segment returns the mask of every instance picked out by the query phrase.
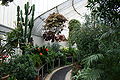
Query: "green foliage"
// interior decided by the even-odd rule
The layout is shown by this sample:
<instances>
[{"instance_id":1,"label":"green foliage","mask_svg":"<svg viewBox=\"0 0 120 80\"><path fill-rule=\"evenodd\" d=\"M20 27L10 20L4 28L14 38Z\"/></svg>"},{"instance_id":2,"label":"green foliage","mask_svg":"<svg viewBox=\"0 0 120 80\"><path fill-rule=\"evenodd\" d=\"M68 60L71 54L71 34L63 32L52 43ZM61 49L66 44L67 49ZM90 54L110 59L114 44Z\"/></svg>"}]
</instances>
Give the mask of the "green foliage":
<instances>
[{"instance_id":1,"label":"green foliage","mask_svg":"<svg viewBox=\"0 0 120 80\"><path fill-rule=\"evenodd\" d=\"M8 37L7 38L8 45L9 43L13 49L14 48L17 47L18 43L20 44L20 48L23 50L23 54L25 54L25 50L26 44L24 44L29 42L32 43L31 40L31 35L32 29L34 25L34 17L35 5L32 5L30 9L30 7L28 1L26 5L25 3L25 19L23 16L22 9L21 11L19 5L17 8L17 28L12 31L8 33L7 34ZM29 18L28 20L28 16L31 16L30 20Z\"/></svg>"},{"instance_id":2,"label":"green foliage","mask_svg":"<svg viewBox=\"0 0 120 80\"><path fill-rule=\"evenodd\" d=\"M9 80L18 80L13 76L12 76L7 79Z\"/></svg>"},{"instance_id":3,"label":"green foliage","mask_svg":"<svg viewBox=\"0 0 120 80\"><path fill-rule=\"evenodd\" d=\"M72 19L71 21L70 19L69 25L68 29L69 27L69 45L74 45L74 44L76 40L77 31L78 33L81 25L79 21L74 19Z\"/></svg>"},{"instance_id":4,"label":"green foliage","mask_svg":"<svg viewBox=\"0 0 120 80\"><path fill-rule=\"evenodd\" d=\"M69 57L70 56L74 57L72 58L77 58L78 56L78 50L75 48L68 47L64 47L60 49L60 52L65 54L65 55Z\"/></svg>"},{"instance_id":5,"label":"green foliage","mask_svg":"<svg viewBox=\"0 0 120 80\"><path fill-rule=\"evenodd\" d=\"M9 44L13 47L17 47L19 41L22 42L23 40L22 32L20 28L18 27L12 31L7 33L7 40L8 44Z\"/></svg>"},{"instance_id":6,"label":"green foliage","mask_svg":"<svg viewBox=\"0 0 120 80\"><path fill-rule=\"evenodd\" d=\"M79 31L73 34L76 35L76 39L74 39L80 54L80 63L83 67L83 69L79 70L77 74L73 78L76 80L118 80L120 79L119 74L120 76L120 62L119 64L120 58L120 44L119 29L113 28L98 21L94 22L95 19L90 17L89 19L87 16L86 20L87 19L85 23L81 25L81 27L78 26L80 29L77 30Z\"/></svg>"},{"instance_id":7,"label":"green foliage","mask_svg":"<svg viewBox=\"0 0 120 80\"><path fill-rule=\"evenodd\" d=\"M60 45L57 43L53 43L50 47L52 51L56 52L60 51Z\"/></svg>"},{"instance_id":8,"label":"green foliage","mask_svg":"<svg viewBox=\"0 0 120 80\"><path fill-rule=\"evenodd\" d=\"M10 44L6 43L6 44L0 46L0 63L2 63L10 56L12 57L8 59L10 59L14 56L12 56L14 53L14 51Z\"/></svg>"},{"instance_id":9,"label":"green foliage","mask_svg":"<svg viewBox=\"0 0 120 80\"><path fill-rule=\"evenodd\" d=\"M59 52L49 51L48 56L50 61L54 60L52 59L62 58L66 58L66 54L62 52Z\"/></svg>"},{"instance_id":10,"label":"green foliage","mask_svg":"<svg viewBox=\"0 0 120 80\"><path fill-rule=\"evenodd\" d=\"M79 55L81 56L81 60L82 59L92 54L95 54L99 52L99 46L98 48L99 42L99 38L101 34L102 30L102 27L101 29L102 26L99 26L99 25L95 27L92 25L94 24L89 21L91 20L88 21L85 23L81 25L77 25L76 27L76 24L73 24L73 26L75 26L73 30L75 31L71 31L70 36L71 34L70 38L71 37L70 41L76 43L77 45L78 51L79 49ZM88 17L87 15L86 17Z\"/></svg>"},{"instance_id":11,"label":"green foliage","mask_svg":"<svg viewBox=\"0 0 120 80\"><path fill-rule=\"evenodd\" d=\"M92 13L92 15L95 15L101 18L101 21L104 20L104 22L108 25L112 26L114 28L115 25L117 27L116 23L117 25L120 20L120 13L119 15L120 11L120 0L88 0L88 4L87 7L91 9Z\"/></svg>"},{"instance_id":12,"label":"green foliage","mask_svg":"<svg viewBox=\"0 0 120 80\"><path fill-rule=\"evenodd\" d=\"M72 78L75 80L102 80L100 78L102 74L103 76L103 71L102 71L98 69L93 70L95 69L86 68L88 69L84 69L80 71L80 69L77 74L78 75L76 75Z\"/></svg>"},{"instance_id":13,"label":"green foliage","mask_svg":"<svg viewBox=\"0 0 120 80\"><path fill-rule=\"evenodd\" d=\"M25 55L21 56L16 58L17 59L12 60L8 63L4 63L0 65L0 77L10 74L8 75L13 76L17 78L17 80L33 80L36 75L36 73L33 62L29 56L30 55Z\"/></svg>"},{"instance_id":14,"label":"green foliage","mask_svg":"<svg viewBox=\"0 0 120 80\"><path fill-rule=\"evenodd\" d=\"M33 62L35 67L39 68L42 64L42 62L39 55L31 54L30 57L31 58Z\"/></svg>"},{"instance_id":15,"label":"green foliage","mask_svg":"<svg viewBox=\"0 0 120 80\"><path fill-rule=\"evenodd\" d=\"M40 65L45 63L48 62L49 58L48 54L49 52L48 53L49 49L46 48L48 47L42 46L44 47L35 46L35 47L30 45L26 45L25 48L25 54L30 54L32 59L33 59L34 62L36 66L38 65ZM35 58L36 56L36 60ZM38 60L38 61L37 62L37 60ZM36 64L37 64L37 65L36 65Z\"/></svg>"},{"instance_id":16,"label":"green foliage","mask_svg":"<svg viewBox=\"0 0 120 80\"><path fill-rule=\"evenodd\" d=\"M60 45L58 43L54 43L50 46L48 46L49 52L48 51L48 56L50 61L57 58L64 57L65 57L65 53L61 52L60 51Z\"/></svg>"},{"instance_id":17,"label":"green foliage","mask_svg":"<svg viewBox=\"0 0 120 80\"><path fill-rule=\"evenodd\" d=\"M87 65L86 66L86 68L85 68L79 72L78 73L79 78L83 78L83 80L85 79L86 80L118 80L120 79L119 75L120 75L119 71L120 73L120 65L119 61L120 59L120 55L119 51L114 50L112 51L111 51L103 55L102 54L98 54L92 55L88 57L83 60L83 64Z\"/></svg>"},{"instance_id":18,"label":"green foliage","mask_svg":"<svg viewBox=\"0 0 120 80\"><path fill-rule=\"evenodd\" d=\"M68 27L71 33L71 31L74 31L75 27L76 29L78 25L80 28L80 24L81 25L79 21L75 19L73 19L69 21L69 27Z\"/></svg>"},{"instance_id":19,"label":"green foliage","mask_svg":"<svg viewBox=\"0 0 120 80\"><path fill-rule=\"evenodd\" d=\"M33 80L36 75L36 73L33 62L29 56L30 55L25 55L21 56L17 58L9 63L10 67L8 68L12 69L10 71L12 72L8 73L16 77L17 79L18 80Z\"/></svg>"},{"instance_id":20,"label":"green foliage","mask_svg":"<svg viewBox=\"0 0 120 80\"><path fill-rule=\"evenodd\" d=\"M0 46L0 55L9 54L11 55L13 52L13 50L10 44L6 43L8 44L3 45L5 46Z\"/></svg>"},{"instance_id":21,"label":"green foliage","mask_svg":"<svg viewBox=\"0 0 120 80\"><path fill-rule=\"evenodd\" d=\"M89 67L93 64L90 63L94 63L94 65L98 63L97 62L103 61L101 60L104 58L103 54L95 54L90 56L89 56L81 61L83 62L81 63L85 64L85 67Z\"/></svg>"},{"instance_id":22,"label":"green foliage","mask_svg":"<svg viewBox=\"0 0 120 80\"><path fill-rule=\"evenodd\" d=\"M6 64L8 63L4 63L0 64L0 79L5 76L8 75L10 70L9 70L10 68L8 67L10 66Z\"/></svg>"}]
</instances>

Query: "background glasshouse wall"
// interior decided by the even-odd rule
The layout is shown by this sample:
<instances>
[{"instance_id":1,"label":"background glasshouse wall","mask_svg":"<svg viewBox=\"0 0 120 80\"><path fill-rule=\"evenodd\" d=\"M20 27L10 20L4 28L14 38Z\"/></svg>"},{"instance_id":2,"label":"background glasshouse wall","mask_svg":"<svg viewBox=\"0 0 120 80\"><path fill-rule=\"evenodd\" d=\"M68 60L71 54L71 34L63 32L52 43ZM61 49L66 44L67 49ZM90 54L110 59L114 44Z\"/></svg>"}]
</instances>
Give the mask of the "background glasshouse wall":
<instances>
[{"instance_id":1,"label":"background glasshouse wall","mask_svg":"<svg viewBox=\"0 0 120 80\"><path fill-rule=\"evenodd\" d=\"M61 3L67 0L62 0L58 1L54 0L15 0L11 3L9 3L9 6L4 6L0 5L0 24L4 24L6 26L13 28L15 28L16 16L17 12L17 8L18 4L21 8L24 8L24 4L27 2L30 2L31 6L33 4L35 4L36 8L35 13L35 17L39 16L39 15L48 10Z\"/></svg>"}]
</instances>

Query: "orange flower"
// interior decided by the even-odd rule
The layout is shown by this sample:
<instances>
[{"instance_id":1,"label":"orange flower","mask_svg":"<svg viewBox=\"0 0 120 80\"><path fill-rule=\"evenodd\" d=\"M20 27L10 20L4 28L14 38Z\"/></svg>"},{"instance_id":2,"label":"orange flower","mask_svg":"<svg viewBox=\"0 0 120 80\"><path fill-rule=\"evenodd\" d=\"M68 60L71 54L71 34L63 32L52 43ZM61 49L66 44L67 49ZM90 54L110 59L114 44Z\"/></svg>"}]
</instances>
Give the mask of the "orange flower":
<instances>
[{"instance_id":1,"label":"orange flower","mask_svg":"<svg viewBox=\"0 0 120 80\"><path fill-rule=\"evenodd\" d=\"M44 55L41 53L39 53L39 55Z\"/></svg>"},{"instance_id":2,"label":"orange flower","mask_svg":"<svg viewBox=\"0 0 120 80\"><path fill-rule=\"evenodd\" d=\"M49 51L47 48L46 51Z\"/></svg>"}]
</instances>

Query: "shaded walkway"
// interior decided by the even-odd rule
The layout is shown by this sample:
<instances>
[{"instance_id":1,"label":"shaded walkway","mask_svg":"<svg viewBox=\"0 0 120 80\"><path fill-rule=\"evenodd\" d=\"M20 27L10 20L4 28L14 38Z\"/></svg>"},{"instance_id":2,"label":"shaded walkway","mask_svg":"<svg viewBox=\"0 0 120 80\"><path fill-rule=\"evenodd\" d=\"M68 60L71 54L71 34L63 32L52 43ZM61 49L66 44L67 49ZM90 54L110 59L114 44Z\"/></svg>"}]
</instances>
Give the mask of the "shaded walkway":
<instances>
[{"instance_id":1,"label":"shaded walkway","mask_svg":"<svg viewBox=\"0 0 120 80\"><path fill-rule=\"evenodd\" d=\"M71 67L66 67L64 68L63 68L59 70L52 75L51 80L65 80L65 77L68 71L69 71L73 68Z\"/></svg>"}]
</instances>

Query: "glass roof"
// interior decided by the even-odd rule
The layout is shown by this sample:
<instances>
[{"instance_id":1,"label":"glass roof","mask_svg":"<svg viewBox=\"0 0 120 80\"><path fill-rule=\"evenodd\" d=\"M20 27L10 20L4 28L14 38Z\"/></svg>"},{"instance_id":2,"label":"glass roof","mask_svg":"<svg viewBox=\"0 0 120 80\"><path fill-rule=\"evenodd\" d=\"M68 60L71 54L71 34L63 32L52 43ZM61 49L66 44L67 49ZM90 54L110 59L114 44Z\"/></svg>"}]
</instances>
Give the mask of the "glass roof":
<instances>
[{"instance_id":1,"label":"glass roof","mask_svg":"<svg viewBox=\"0 0 120 80\"><path fill-rule=\"evenodd\" d=\"M6 7L4 6L0 6L0 11L1 11L0 15L2 15L2 17L0 17L0 24L2 24L0 27L0 30L3 30L0 32L10 31L8 30L3 29L3 26L2 25L9 26L9 27L14 29L16 26L16 18L17 10L16 12L17 5L20 5L23 10L24 8L24 3L26 3L28 1L32 4L30 5L35 4L36 6L35 13L35 17L38 17L35 19L34 26L32 32L32 34L38 36L42 36L43 26L45 23L46 18L51 14L54 12L57 13L59 13L66 17L68 21L72 19L76 19L80 21L81 22L85 21L84 20L83 16L85 15L83 14L89 13L89 12L85 6L87 5L87 0L61 0L57 2L54 1L56 0L49 0L49 2L48 2L44 0L40 0L43 1L41 2L37 0L25 0L26 1L15 0L15 2L8 4L10 5ZM56 6L55 5L59 3L60 1L61 5L60 3L58 6ZM54 6L55 7L51 9L50 8ZM42 2L44 3L41 5ZM48 10L49 8L51 10ZM50 2L51 1L53 2ZM63 2L64 1L66 2ZM48 7L45 7L46 6ZM45 8L47 9L44 9ZM44 12L45 11L47 12ZM41 14L42 13L44 14Z\"/></svg>"},{"instance_id":2,"label":"glass roof","mask_svg":"<svg viewBox=\"0 0 120 80\"><path fill-rule=\"evenodd\" d=\"M1 24L0 25L0 34L5 34L10 31L14 29L8 27Z\"/></svg>"},{"instance_id":3,"label":"glass roof","mask_svg":"<svg viewBox=\"0 0 120 80\"><path fill-rule=\"evenodd\" d=\"M65 1L67 0L57 0L59 1L53 0L14 0L14 1L8 4L8 6L4 6L0 5L0 16L1 14L0 19L0 24L10 27L14 29L16 26L17 16L16 18L17 12L17 6L19 5L22 10L24 11L24 4L28 2L31 4L29 5L35 4L35 16L34 14L35 18L46 11L54 7L55 6L59 5L59 4L64 2ZM1 0L0 2L1 4Z\"/></svg>"},{"instance_id":4,"label":"glass roof","mask_svg":"<svg viewBox=\"0 0 120 80\"><path fill-rule=\"evenodd\" d=\"M51 9L37 17L35 20L33 29L32 34L38 36L42 36L43 25L45 24L45 21L48 16L54 12L57 13L59 13L66 17L68 21L72 19L76 19L80 21L81 22L83 22L84 21L83 16L88 13L89 13L88 9L85 7L87 4L87 0L67 0L67 1Z\"/></svg>"}]
</instances>

